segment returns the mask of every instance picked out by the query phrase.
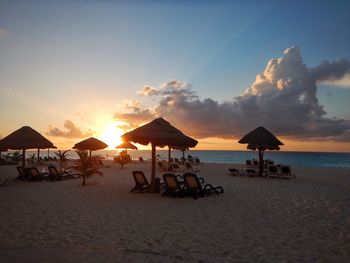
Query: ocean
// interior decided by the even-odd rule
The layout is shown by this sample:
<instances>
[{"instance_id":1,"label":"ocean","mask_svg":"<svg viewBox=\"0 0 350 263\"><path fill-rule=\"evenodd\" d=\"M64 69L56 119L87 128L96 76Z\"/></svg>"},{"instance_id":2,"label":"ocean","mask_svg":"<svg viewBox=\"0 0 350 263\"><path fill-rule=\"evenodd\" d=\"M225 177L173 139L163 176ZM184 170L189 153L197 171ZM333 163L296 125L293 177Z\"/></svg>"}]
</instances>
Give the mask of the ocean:
<instances>
[{"instance_id":1,"label":"ocean","mask_svg":"<svg viewBox=\"0 0 350 263\"><path fill-rule=\"evenodd\" d=\"M318 152L298 152L276 151L266 151L264 157L266 159L270 159L279 164L286 164L307 167L343 167L350 168L350 153L340 153ZM200 158L201 162L226 163L245 163L245 160L254 158L258 159L258 155L257 151L239 151L207 150L191 150L186 152L185 151L185 156L189 155ZM141 156L146 160L151 158L151 150L129 150L128 152L133 158L137 159ZM112 159L120 151L114 150L93 151L93 155L98 154L108 159ZM167 159L168 155L168 150L157 150L158 158L161 159ZM170 155L173 157L182 157L182 151L173 150ZM76 153L73 151L69 151L69 158L76 158ZM41 150L40 156L47 156L47 150ZM29 150L26 152L26 156L38 152ZM54 156L54 150L50 150L50 156Z\"/></svg>"}]
</instances>

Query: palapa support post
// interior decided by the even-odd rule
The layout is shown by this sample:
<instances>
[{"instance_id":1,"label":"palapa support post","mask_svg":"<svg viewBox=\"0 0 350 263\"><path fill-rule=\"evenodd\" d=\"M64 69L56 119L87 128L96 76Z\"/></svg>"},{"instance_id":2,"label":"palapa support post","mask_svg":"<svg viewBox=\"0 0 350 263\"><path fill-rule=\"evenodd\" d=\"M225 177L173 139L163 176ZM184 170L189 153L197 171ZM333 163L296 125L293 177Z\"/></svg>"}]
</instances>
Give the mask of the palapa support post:
<instances>
[{"instance_id":1,"label":"palapa support post","mask_svg":"<svg viewBox=\"0 0 350 263\"><path fill-rule=\"evenodd\" d=\"M259 152L259 176L262 176L263 174L263 161L264 163L263 159L264 151L260 146L258 150Z\"/></svg>"},{"instance_id":2,"label":"palapa support post","mask_svg":"<svg viewBox=\"0 0 350 263\"><path fill-rule=\"evenodd\" d=\"M40 150L40 148L38 148L37 151L37 163L39 164Z\"/></svg>"},{"instance_id":3,"label":"palapa support post","mask_svg":"<svg viewBox=\"0 0 350 263\"><path fill-rule=\"evenodd\" d=\"M23 148L22 151L22 166L24 169L25 165L25 148Z\"/></svg>"},{"instance_id":4,"label":"palapa support post","mask_svg":"<svg viewBox=\"0 0 350 263\"><path fill-rule=\"evenodd\" d=\"M152 162L151 179L151 184L149 192L152 193L157 193L158 191L155 178L156 162L156 147L152 142Z\"/></svg>"},{"instance_id":5,"label":"palapa support post","mask_svg":"<svg viewBox=\"0 0 350 263\"><path fill-rule=\"evenodd\" d=\"M168 171L170 171L170 166L171 152L171 148L172 147L168 146Z\"/></svg>"}]
</instances>

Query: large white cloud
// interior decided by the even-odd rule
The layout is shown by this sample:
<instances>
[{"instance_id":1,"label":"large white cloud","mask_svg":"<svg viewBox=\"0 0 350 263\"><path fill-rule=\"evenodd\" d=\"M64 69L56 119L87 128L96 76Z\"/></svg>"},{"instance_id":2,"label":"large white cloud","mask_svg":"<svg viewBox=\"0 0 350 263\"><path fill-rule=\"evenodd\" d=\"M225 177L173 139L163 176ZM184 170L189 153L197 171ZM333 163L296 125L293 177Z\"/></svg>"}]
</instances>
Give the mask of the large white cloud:
<instances>
[{"instance_id":1,"label":"large white cloud","mask_svg":"<svg viewBox=\"0 0 350 263\"><path fill-rule=\"evenodd\" d=\"M173 80L165 84L160 89L154 88L145 89L139 93L150 96L160 96L159 104L153 109L135 108L131 113L119 114L115 117L131 122L136 121L136 126L153 118L161 116L166 118L177 127L197 138L215 137L224 138L238 137L258 126L264 126L277 134L294 138L315 139L325 139L350 141L350 121L341 119L328 117L322 105L320 105L316 96L318 84L324 82L332 82L340 80L349 72L350 62L344 59L333 62L324 61L317 67L309 68L304 64L299 50L296 46L285 50L283 56L269 61L264 72L256 76L255 82L241 95L228 102L221 103L212 99L199 100L190 84L177 80Z\"/></svg>"},{"instance_id":2,"label":"large white cloud","mask_svg":"<svg viewBox=\"0 0 350 263\"><path fill-rule=\"evenodd\" d=\"M60 128L49 125L48 129L46 133L47 135L52 136L58 137L73 138L78 138L89 137L93 135L93 132L91 131L86 132L82 132L80 128L75 125L71 120L66 120L64 124L64 129L60 129Z\"/></svg>"}]
</instances>

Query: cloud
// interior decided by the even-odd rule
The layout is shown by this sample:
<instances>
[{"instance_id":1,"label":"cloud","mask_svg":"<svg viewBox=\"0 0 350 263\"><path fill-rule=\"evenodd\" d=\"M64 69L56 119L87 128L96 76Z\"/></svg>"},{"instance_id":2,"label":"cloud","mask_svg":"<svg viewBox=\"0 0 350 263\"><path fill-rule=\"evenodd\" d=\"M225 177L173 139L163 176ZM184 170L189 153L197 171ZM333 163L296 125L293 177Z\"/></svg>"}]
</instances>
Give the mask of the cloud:
<instances>
[{"instance_id":1,"label":"cloud","mask_svg":"<svg viewBox=\"0 0 350 263\"><path fill-rule=\"evenodd\" d=\"M149 96L158 95L159 93L159 89L149 86L144 86L142 90L141 90L136 93L142 96Z\"/></svg>"},{"instance_id":2,"label":"cloud","mask_svg":"<svg viewBox=\"0 0 350 263\"><path fill-rule=\"evenodd\" d=\"M350 66L349 60L341 59L334 62L324 61L318 67L308 68L303 62L299 48L292 47L285 50L282 57L271 59L263 72L257 75L253 84L241 95L229 101L219 102L209 98L200 100L189 84L176 79L162 85L152 96L159 96L159 101L155 109L135 108L129 113L116 115L116 118L120 117L127 122L138 125L157 117L164 117L177 127L198 139L210 137L227 138L238 138L258 126L263 126L280 136L302 139L322 139L327 138L333 140L349 141L350 121L337 118L330 118L316 97L318 84L327 81L339 81L349 72Z\"/></svg>"},{"instance_id":3,"label":"cloud","mask_svg":"<svg viewBox=\"0 0 350 263\"><path fill-rule=\"evenodd\" d=\"M333 86L341 88L350 88L350 73L349 73L345 75L344 78L332 81L326 81L320 83L326 85L330 86Z\"/></svg>"},{"instance_id":4,"label":"cloud","mask_svg":"<svg viewBox=\"0 0 350 263\"><path fill-rule=\"evenodd\" d=\"M64 129L62 129L49 125L48 130L46 133L47 135L52 136L58 137L73 138L78 138L89 137L93 135L93 133L91 130L87 132L82 132L80 128L75 125L72 121L68 120L67 119L64 123Z\"/></svg>"},{"instance_id":5,"label":"cloud","mask_svg":"<svg viewBox=\"0 0 350 263\"><path fill-rule=\"evenodd\" d=\"M0 38L2 38L6 37L10 34L9 31L8 31L4 29L1 29L0 27Z\"/></svg>"}]
</instances>

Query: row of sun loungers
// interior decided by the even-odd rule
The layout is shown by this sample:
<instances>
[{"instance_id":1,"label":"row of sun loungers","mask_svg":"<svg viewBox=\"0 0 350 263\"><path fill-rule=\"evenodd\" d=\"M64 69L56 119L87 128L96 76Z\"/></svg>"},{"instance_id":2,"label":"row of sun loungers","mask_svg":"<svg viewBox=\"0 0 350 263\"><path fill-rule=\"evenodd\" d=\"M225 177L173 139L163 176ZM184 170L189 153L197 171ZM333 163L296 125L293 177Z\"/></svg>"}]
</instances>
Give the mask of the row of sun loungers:
<instances>
[{"instance_id":1,"label":"row of sun loungers","mask_svg":"<svg viewBox=\"0 0 350 263\"><path fill-rule=\"evenodd\" d=\"M48 172L45 171L41 173L37 167L32 167L24 168L21 166L17 166L18 175L17 180L26 181L44 181L42 180L51 181L58 181L66 179L79 178L80 174L72 172L73 171L58 171L56 167L54 166L48 166Z\"/></svg>"},{"instance_id":2,"label":"row of sun loungers","mask_svg":"<svg viewBox=\"0 0 350 263\"><path fill-rule=\"evenodd\" d=\"M204 178L198 176L194 173L186 173L182 176L171 173L164 173L163 178L164 182L160 184L164 189L162 196L183 197L190 196L196 199L212 193L219 194L224 192L223 187L219 186L215 187L210 184L204 184ZM135 187L131 188L131 192L148 192L150 188L150 185L145 175L142 171L133 171L133 175L135 182Z\"/></svg>"},{"instance_id":3,"label":"row of sun loungers","mask_svg":"<svg viewBox=\"0 0 350 263\"><path fill-rule=\"evenodd\" d=\"M263 174L265 177L272 178L288 179L292 179L296 178L296 176L289 165L270 165L265 169ZM229 168L229 170L230 174L234 176L243 175L247 176L252 177L258 176L258 170L256 169L251 168L247 168L240 170L239 170L235 168Z\"/></svg>"},{"instance_id":4,"label":"row of sun loungers","mask_svg":"<svg viewBox=\"0 0 350 263\"><path fill-rule=\"evenodd\" d=\"M163 171L164 172L168 171L177 172L186 172L184 171L198 172L199 170L199 166L192 165L190 162L186 162L183 164L181 164L174 162L167 163L169 162L165 160L161 161L158 161L157 163L157 167L159 171Z\"/></svg>"}]
</instances>

